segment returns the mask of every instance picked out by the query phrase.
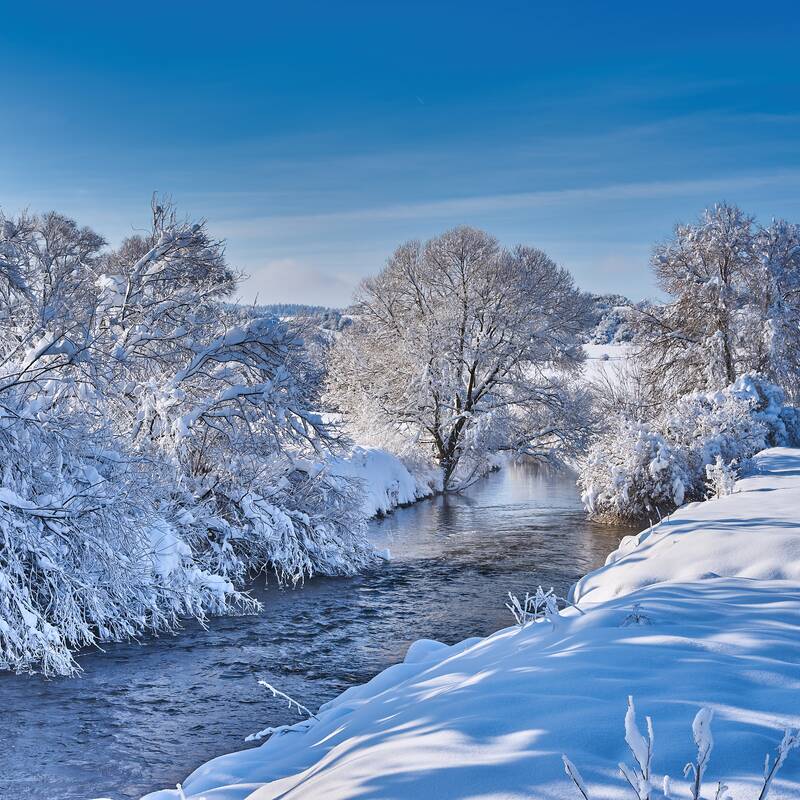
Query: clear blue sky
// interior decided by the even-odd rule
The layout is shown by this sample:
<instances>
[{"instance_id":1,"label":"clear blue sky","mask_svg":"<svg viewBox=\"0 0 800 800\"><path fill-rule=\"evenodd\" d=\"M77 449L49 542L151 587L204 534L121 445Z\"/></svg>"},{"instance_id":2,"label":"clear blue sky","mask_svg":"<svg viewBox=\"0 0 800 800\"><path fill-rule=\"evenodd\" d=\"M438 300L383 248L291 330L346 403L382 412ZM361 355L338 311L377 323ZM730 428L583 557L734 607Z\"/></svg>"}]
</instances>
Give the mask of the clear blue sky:
<instances>
[{"instance_id":1,"label":"clear blue sky","mask_svg":"<svg viewBox=\"0 0 800 800\"><path fill-rule=\"evenodd\" d=\"M539 245L567 267L587 290L624 292L636 298L655 294L647 263L651 244L718 199L737 203L764 220L776 215L800 221L800 11L797 3L639 2L405 2L0 3L0 204L5 211L58 209L94 227L113 243L145 224L151 192L168 192L186 214L207 217L214 233L227 239L229 260L252 275L241 295L262 300L344 304L360 276L379 269L394 246L407 238L423 238L462 222L484 227L505 242Z\"/></svg>"}]
</instances>

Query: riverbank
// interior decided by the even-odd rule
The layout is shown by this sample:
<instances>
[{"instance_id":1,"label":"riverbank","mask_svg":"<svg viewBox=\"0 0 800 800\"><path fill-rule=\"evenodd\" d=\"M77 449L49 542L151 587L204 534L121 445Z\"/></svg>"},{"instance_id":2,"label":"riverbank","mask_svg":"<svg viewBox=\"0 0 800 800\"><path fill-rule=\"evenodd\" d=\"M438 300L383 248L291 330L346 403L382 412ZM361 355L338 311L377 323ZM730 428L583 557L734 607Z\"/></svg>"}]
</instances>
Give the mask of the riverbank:
<instances>
[{"instance_id":1,"label":"riverbank","mask_svg":"<svg viewBox=\"0 0 800 800\"><path fill-rule=\"evenodd\" d=\"M263 746L215 759L194 772L183 786L186 798L213 800L339 798L547 798L568 800L578 796L576 787L565 777L560 754L566 753L582 772L592 798L630 797L617 775L616 764L629 758L622 725L628 696L633 694L640 717L652 716L655 730L654 776L672 775L674 797L687 796L680 769L695 756L690 724L701 706L713 708L716 745L707 775L708 787L721 778L736 799L757 796L765 753L773 751L785 727L800 727L800 482L800 450L775 448L756 457L757 473L738 482L734 495L682 508L658 528L625 540L604 566L579 581L572 591L584 614L570 608L548 622L504 629L484 639L469 639L451 647L423 642L411 647L404 663L389 668L366 684L349 689L319 710L318 718L268 740ZM771 800L800 797L800 755L792 753L773 786ZM150 800L173 800L181 794L175 790L149 794Z\"/></svg>"},{"instance_id":2,"label":"riverbank","mask_svg":"<svg viewBox=\"0 0 800 800\"><path fill-rule=\"evenodd\" d=\"M364 496L361 510L367 519L388 514L396 508L405 506L431 496L441 489L441 475L432 467L410 467L396 456L384 450L356 445L346 458L334 458L328 464L328 468L335 474L357 479L363 488Z\"/></svg>"}]
</instances>

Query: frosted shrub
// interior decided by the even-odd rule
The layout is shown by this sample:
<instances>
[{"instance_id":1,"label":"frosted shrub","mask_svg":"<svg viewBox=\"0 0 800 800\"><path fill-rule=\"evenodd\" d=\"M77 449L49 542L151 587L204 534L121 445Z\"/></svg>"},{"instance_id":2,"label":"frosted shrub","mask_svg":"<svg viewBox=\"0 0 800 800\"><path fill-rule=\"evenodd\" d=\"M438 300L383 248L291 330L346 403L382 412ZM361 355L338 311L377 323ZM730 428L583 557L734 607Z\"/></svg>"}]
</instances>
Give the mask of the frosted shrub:
<instances>
[{"instance_id":1,"label":"frosted shrub","mask_svg":"<svg viewBox=\"0 0 800 800\"><path fill-rule=\"evenodd\" d=\"M721 456L717 455L713 464L709 464L705 466L707 491L710 498L717 498L728 495L733 493L738 474L735 460L728 463L724 462Z\"/></svg>"},{"instance_id":2,"label":"frosted shrub","mask_svg":"<svg viewBox=\"0 0 800 800\"><path fill-rule=\"evenodd\" d=\"M522 628L529 624L546 620L554 625L559 615L559 604L574 607L580 614L584 613L580 608L564 598L555 594L552 587L545 591L540 584L533 595L527 592L522 600L511 592L507 592L509 600L505 605L514 618L517 625Z\"/></svg>"},{"instance_id":3,"label":"frosted shrub","mask_svg":"<svg viewBox=\"0 0 800 800\"><path fill-rule=\"evenodd\" d=\"M705 499L710 494L720 496L731 492L738 473L746 469L750 458L766 446L793 444L797 432L796 411L783 405L782 389L755 375L744 375L726 388L712 392L695 392L681 398L649 423L634 422L623 418L610 421L605 432L598 437L581 465L578 481L585 507L597 520L638 520L660 518L685 502Z\"/></svg>"},{"instance_id":4,"label":"frosted shrub","mask_svg":"<svg viewBox=\"0 0 800 800\"><path fill-rule=\"evenodd\" d=\"M558 615L558 599L554 594L552 588L545 592L540 585L535 594L531 596L527 591L522 602L517 596L510 592L508 593L509 601L506 606L513 616L518 626L523 627L532 622L537 622L543 619L549 619Z\"/></svg>"},{"instance_id":5,"label":"frosted shrub","mask_svg":"<svg viewBox=\"0 0 800 800\"><path fill-rule=\"evenodd\" d=\"M718 392L690 394L677 401L670 412L661 416L657 423L670 442L684 453L690 474L687 499L701 499L706 478L706 466L715 462L719 456L726 465L734 461L744 462L757 452L767 446L769 429L758 410L755 399L748 393L740 392L738 380L734 385Z\"/></svg>"},{"instance_id":6,"label":"frosted shrub","mask_svg":"<svg viewBox=\"0 0 800 800\"><path fill-rule=\"evenodd\" d=\"M582 466L579 479L583 503L593 518L602 520L651 518L667 513L684 502L688 473L685 455L671 446L664 437L644 423L622 422L618 428L610 430L600 436L591 448Z\"/></svg>"}]
</instances>

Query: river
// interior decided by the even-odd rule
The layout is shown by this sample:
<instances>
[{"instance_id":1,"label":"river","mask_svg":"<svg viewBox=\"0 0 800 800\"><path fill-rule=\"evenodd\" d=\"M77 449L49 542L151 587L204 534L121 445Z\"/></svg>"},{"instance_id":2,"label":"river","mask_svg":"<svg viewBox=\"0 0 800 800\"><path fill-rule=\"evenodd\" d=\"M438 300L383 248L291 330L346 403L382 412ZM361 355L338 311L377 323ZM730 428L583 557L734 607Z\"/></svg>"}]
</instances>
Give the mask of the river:
<instances>
[{"instance_id":1,"label":"river","mask_svg":"<svg viewBox=\"0 0 800 800\"><path fill-rule=\"evenodd\" d=\"M0 799L9 800L86 800L90 798L137 798L147 791L174 785L207 759L246 746L243 737L266 726L298 721L298 716L256 684L262 678L313 708L403 658L410 642L422 637L453 643L467 637L486 635L513 622L504 604L508 590L523 594L541 584L564 594L577 578L598 566L629 530L589 523L582 512L573 475L522 464L492 474L461 495L423 501L370 524L370 535L379 549L390 548L393 560L355 578L315 578L296 590L261 585L253 590L265 606L260 616L212 619L206 629L191 621L176 635L108 646L80 655L81 676L46 680L38 676L0 675Z\"/></svg>"}]
</instances>

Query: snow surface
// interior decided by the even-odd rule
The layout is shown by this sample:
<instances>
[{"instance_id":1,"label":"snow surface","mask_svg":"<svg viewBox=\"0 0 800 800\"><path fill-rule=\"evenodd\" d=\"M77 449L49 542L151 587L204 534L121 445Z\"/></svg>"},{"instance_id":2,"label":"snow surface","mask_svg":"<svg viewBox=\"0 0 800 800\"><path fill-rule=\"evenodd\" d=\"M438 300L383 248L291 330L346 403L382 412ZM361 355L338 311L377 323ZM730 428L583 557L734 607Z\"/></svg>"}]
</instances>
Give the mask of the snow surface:
<instances>
[{"instance_id":1,"label":"snow surface","mask_svg":"<svg viewBox=\"0 0 800 800\"><path fill-rule=\"evenodd\" d=\"M622 367L633 352L633 346L627 342L620 344L584 344L583 348L585 355L583 379L591 383L603 379L607 380L610 376L613 382L615 372Z\"/></svg>"},{"instance_id":2,"label":"snow surface","mask_svg":"<svg viewBox=\"0 0 800 800\"><path fill-rule=\"evenodd\" d=\"M717 780L724 780L736 800L757 796L765 753L773 753L785 727L800 727L800 449L774 448L756 457L757 473L738 482L736 494L682 508L659 527L626 540L606 566L585 577L572 591L585 613L569 608L550 621L505 629L484 639L470 639L448 648L424 641L411 647L406 661L387 669L365 685L353 687L320 709L317 720L309 720L255 748L217 758L200 767L182 786L188 800L395 798L442 800L449 798L575 800L578 791L565 775L561 755L566 754L582 775L591 797L607 800L632 796L617 774L617 762L632 763L625 739L628 695L633 695L639 719L652 716L654 729L653 779L660 786L665 772L672 777L672 797L687 797L688 786L680 771L696 754L691 725L701 707L712 709L714 746L703 796L712 797ZM793 752L772 786L771 800L800 798L800 754ZM148 800L179 800L177 789L148 794Z\"/></svg>"},{"instance_id":3,"label":"snow surface","mask_svg":"<svg viewBox=\"0 0 800 800\"><path fill-rule=\"evenodd\" d=\"M397 507L409 504L433 494L439 478L434 470L411 469L396 456L384 450L360 446L354 448L347 458L332 459L328 467L333 474L357 478L362 484L365 494L362 509L367 518L385 514Z\"/></svg>"}]
</instances>

